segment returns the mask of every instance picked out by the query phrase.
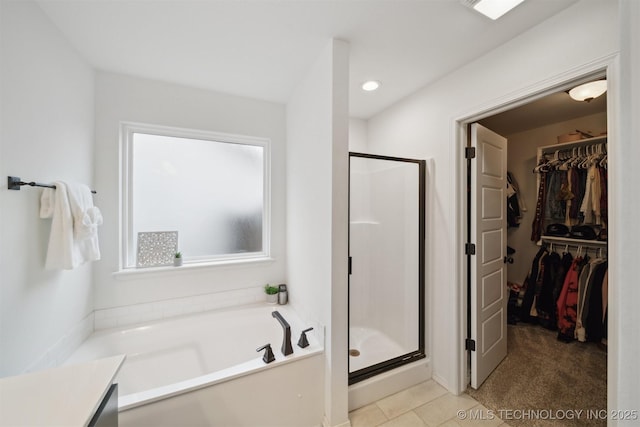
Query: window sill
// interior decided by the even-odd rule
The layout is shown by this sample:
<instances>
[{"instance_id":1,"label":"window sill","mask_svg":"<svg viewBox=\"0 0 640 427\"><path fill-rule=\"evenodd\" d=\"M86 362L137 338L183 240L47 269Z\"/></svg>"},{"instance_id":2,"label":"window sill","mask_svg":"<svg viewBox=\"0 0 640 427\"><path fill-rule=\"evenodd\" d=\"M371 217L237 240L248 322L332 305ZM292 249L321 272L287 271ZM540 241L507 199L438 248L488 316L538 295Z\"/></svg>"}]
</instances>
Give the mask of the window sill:
<instances>
[{"instance_id":1,"label":"window sill","mask_svg":"<svg viewBox=\"0 0 640 427\"><path fill-rule=\"evenodd\" d=\"M157 276L180 275L178 274L192 273L204 270L210 270L223 268L246 267L252 267L262 264L275 262L275 259L270 257L261 257L248 259L219 261L211 262L200 262L186 263L181 266L171 266L153 267L139 268L133 267L120 270L112 273L113 277L119 280L129 280Z\"/></svg>"}]
</instances>

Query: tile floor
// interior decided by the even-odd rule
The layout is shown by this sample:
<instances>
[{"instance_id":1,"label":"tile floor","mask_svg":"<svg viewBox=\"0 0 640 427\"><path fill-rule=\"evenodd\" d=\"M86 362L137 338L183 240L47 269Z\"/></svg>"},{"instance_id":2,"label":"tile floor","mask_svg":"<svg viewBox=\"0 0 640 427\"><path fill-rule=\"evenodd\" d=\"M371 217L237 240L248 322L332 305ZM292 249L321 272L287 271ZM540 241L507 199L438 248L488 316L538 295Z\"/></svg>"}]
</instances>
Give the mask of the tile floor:
<instances>
[{"instance_id":1,"label":"tile floor","mask_svg":"<svg viewBox=\"0 0 640 427\"><path fill-rule=\"evenodd\" d=\"M434 427L438 426L447 427L481 426L485 427L507 427L509 426L477 401L466 394L458 396L453 395L433 380L429 380L368 405L353 411L349 415L352 427Z\"/></svg>"}]
</instances>

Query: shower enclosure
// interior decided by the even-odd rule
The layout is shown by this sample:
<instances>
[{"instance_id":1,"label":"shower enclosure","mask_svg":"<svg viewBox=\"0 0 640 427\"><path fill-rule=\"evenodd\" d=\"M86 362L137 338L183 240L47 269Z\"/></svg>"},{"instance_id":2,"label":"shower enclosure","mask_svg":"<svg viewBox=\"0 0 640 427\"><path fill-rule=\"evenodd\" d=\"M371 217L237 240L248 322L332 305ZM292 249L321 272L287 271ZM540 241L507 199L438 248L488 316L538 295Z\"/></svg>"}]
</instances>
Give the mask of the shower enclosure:
<instances>
[{"instance_id":1,"label":"shower enclosure","mask_svg":"<svg viewBox=\"0 0 640 427\"><path fill-rule=\"evenodd\" d=\"M424 249L425 245L425 161L350 152L349 218L349 384L353 384L378 374L425 357Z\"/></svg>"}]
</instances>

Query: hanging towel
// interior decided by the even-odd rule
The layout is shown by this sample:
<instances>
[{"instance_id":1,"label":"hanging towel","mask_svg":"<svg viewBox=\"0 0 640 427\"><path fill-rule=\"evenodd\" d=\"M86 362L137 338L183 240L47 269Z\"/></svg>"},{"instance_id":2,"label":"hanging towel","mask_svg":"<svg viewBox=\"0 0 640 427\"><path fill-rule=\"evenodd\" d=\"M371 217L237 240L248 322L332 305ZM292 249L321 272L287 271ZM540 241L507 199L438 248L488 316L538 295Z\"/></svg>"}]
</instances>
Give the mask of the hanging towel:
<instances>
[{"instance_id":1,"label":"hanging towel","mask_svg":"<svg viewBox=\"0 0 640 427\"><path fill-rule=\"evenodd\" d=\"M78 241L82 241L90 239L97 238L97 226L102 225L103 219L100 210L93 205L93 199L90 188L84 184L66 183L69 202L73 219L74 240Z\"/></svg>"},{"instance_id":2,"label":"hanging towel","mask_svg":"<svg viewBox=\"0 0 640 427\"><path fill-rule=\"evenodd\" d=\"M49 269L73 269L87 262L100 260L100 253L98 243L97 227L102 224L103 219L99 209L94 206L90 189L85 184L67 183L59 181L55 182L56 189L45 189L41 197L41 205L40 214L41 218L52 218L52 222L45 267Z\"/></svg>"}]
</instances>

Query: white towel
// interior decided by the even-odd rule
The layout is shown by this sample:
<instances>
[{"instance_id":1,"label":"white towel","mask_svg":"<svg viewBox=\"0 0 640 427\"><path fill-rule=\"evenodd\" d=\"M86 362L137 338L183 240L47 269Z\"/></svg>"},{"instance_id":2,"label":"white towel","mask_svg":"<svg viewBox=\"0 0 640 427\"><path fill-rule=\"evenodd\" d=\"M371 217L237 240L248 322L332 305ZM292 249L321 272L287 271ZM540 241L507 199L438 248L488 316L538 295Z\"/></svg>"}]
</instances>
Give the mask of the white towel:
<instances>
[{"instance_id":1,"label":"white towel","mask_svg":"<svg viewBox=\"0 0 640 427\"><path fill-rule=\"evenodd\" d=\"M101 259L98 243L97 226L101 225L103 220L99 209L94 206L90 189L84 184L67 183L59 181L55 183L56 189L45 189L41 197L41 205L40 214L41 218L52 218L52 222L45 267L49 269L73 269L87 262Z\"/></svg>"},{"instance_id":2,"label":"white towel","mask_svg":"<svg viewBox=\"0 0 640 427\"><path fill-rule=\"evenodd\" d=\"M100 210L94 206L91 191L88 186L82 184L66 183L67 192L73 220L74 239L80 241L97 237L97 226L102 224L103 220Z\"/></svg>"}]
</instances>

